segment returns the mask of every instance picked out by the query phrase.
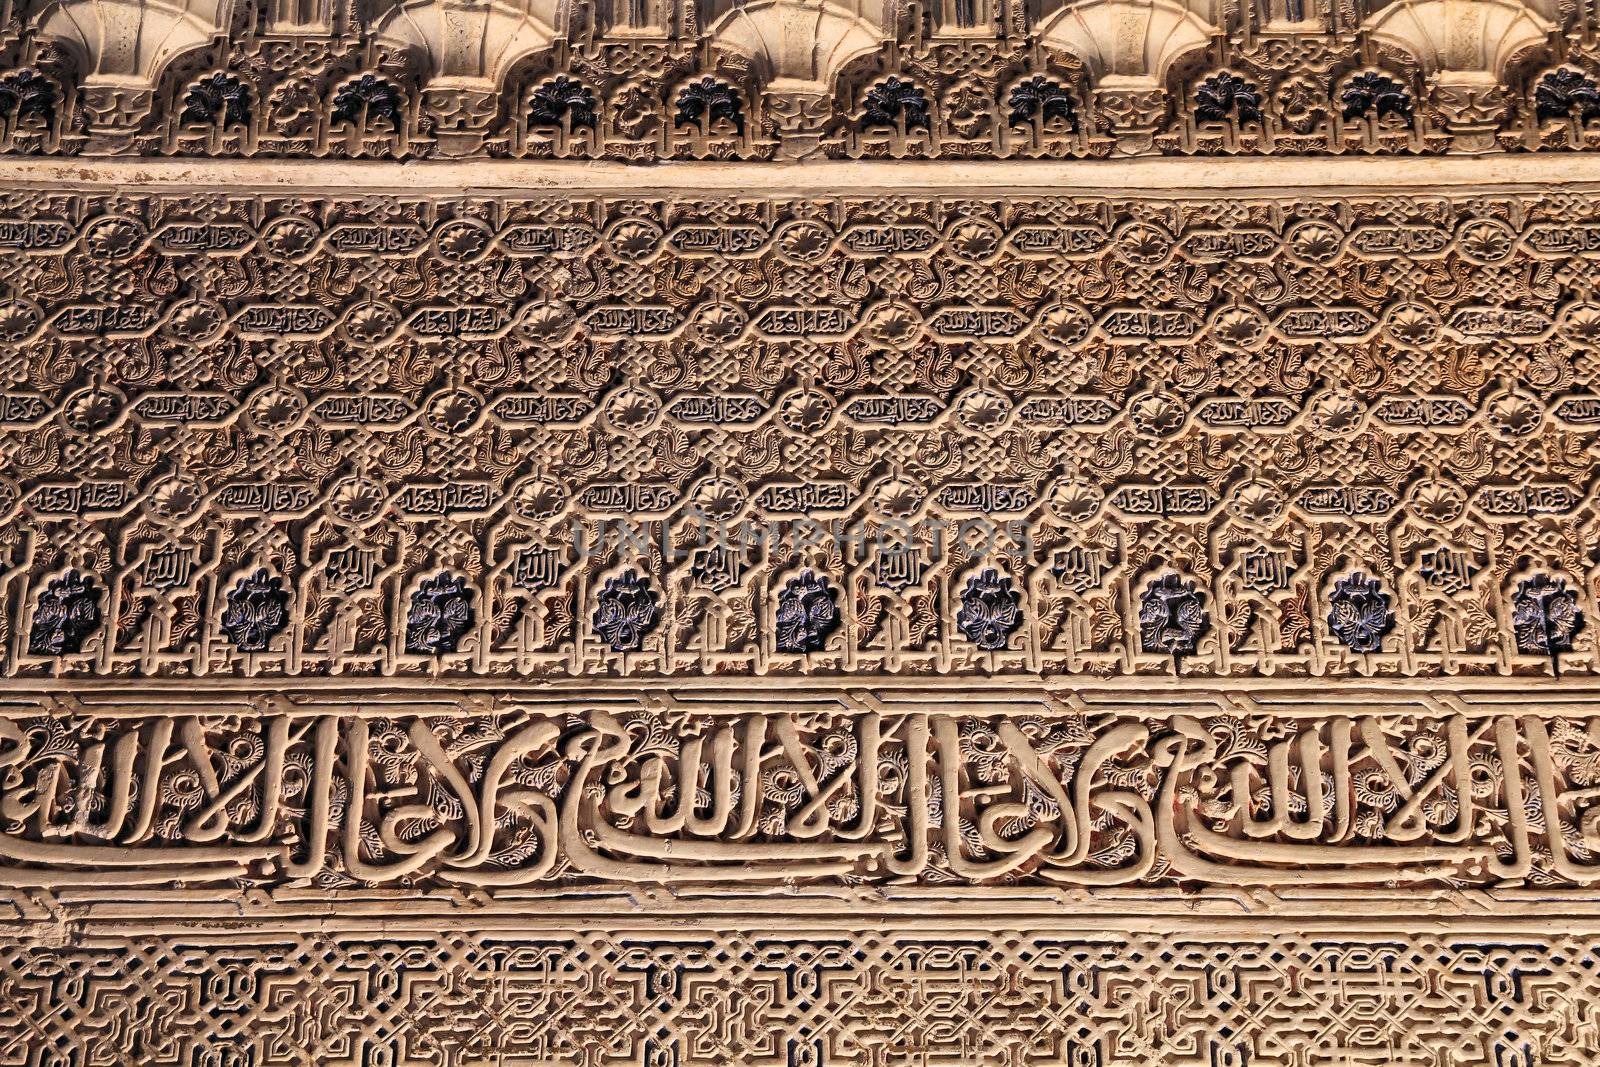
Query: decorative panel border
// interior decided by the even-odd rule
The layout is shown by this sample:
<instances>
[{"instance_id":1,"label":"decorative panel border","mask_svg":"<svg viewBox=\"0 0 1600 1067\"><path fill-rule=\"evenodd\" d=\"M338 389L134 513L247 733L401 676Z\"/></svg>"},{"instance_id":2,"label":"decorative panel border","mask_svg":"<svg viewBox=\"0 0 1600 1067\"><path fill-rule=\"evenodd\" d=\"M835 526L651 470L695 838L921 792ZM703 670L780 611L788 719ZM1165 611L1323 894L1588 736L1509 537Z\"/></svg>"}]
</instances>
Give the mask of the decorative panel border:
<instances>
[{"instance_id":1,"label":"decorative panel border","mask_svg":"<svg viewBox=\"0 0 1600 1067\"><path fill-rule=\"evenodd\" d=\"M1600 878L1600 724L1593 691L1553 688L1545 701L1502 692L1371 690L1333 699L1307 690L1104 690L1051 686L914 687L884 679L850 688L771 692L729 685L583 693L383 691L165 694L148 685L137 695L13 697L0 718L0 884L60 891L138 890L153 900L177 887L223 889L300 906L319 893L335 901L373 891L491 901L626 890L632 884L737 896L829 887L935 894L973 889L1149 889L1165 899L1194 890L1403 890L1417 892L1568 890L1582 904Z\"/></svg>"},{"instance_id":2,"label":"decorative panel border","mask_svg":"<svg viewBox=\"0 0 1600 1067\"><path fill-rule=\"evenodd\" d=\"M103 0L16 1L0 9L0 152L11 154L321 158L491 158L624 161L932 158L958 160L1096 159L1116 155L1384 155L1591 150L1596 147L1596 17L1588 7L1540 0L1249 0L1236 4L1126 0L856 0L824 5L795 0L638 0L572 3L530 0L464 9L435 0L360 5L322 0L274 0L254 7L217 0L114 4Z\"/></svg>"},{"instance_id":3,"label":"decorative panel border","mask_svg":"<svg viewBox=\"0 0 1600 1067\"><path fill-rule=\"evenodd\" d=\"M659 193L306 193L222 188L118 194L17 189L0 196L0 233L16 250L0 266L0 377L6 382L0 421L0 669L9 676L530 677L859 674L1432 676L1589 674L1595 665L1594 448L1597 404L1592 268L1600 201L1587 187L1425 192L1231 193L1223 197L895 191L840 196Z\"/></svg>"},{"instance_id":4,"label":"decorative panel border","mask_svg":"<svg viewBox=\"0 0 1600 1067\"><path fill-rule=\"evenodd\" d=\"M1146 164L1025 169L962 189L955 171L841 165L825 195L779 163L763 192L717 165L582 181L547 170L155 164L0 166L0 489L0 1066L160 1065L951 1067L1586 1067L1598 1061L1600 822L1595 464L1600 186L1582 161L1543 176L1506 161L1323 168L1269 161L1217 169L1218 193L1172 189L1194 174Z\"/></svg>"},{"instance_id":5,"label":"decorative panel border","mask_svg":"<svg viewBox=\"0 0 1600 1067\"><path fill-rule=\"evenodd\" d=\"M796 1067L890 1064L1118 1067L1159 1063L1182 1067L1322 1067L1360 1062L1403 1067L1588 1067L1600 1043L1591 1005L1600 993L1594 932L1362 933L1329 930L1225 932L1209 929L1114 931L1064 924L982 930L929 922L910 927L857 924L817 929L793 925L734 928L394 928L369 932L245 928L81 935L62 943L0 939L0 997L14 1009L0 1015L0 1063L14 1066L138 1063L147 1067L372 1067L534 1066L547 1064Z\"/></svg>"}]
</instances>

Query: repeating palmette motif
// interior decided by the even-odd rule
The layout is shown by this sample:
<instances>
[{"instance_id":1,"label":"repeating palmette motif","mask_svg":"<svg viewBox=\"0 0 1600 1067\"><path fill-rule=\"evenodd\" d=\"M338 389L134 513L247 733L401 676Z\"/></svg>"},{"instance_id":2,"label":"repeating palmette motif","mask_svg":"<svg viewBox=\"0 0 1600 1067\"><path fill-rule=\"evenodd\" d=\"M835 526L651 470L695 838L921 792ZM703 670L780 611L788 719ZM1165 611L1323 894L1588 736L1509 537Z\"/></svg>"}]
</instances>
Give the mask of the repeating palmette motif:
<instances>
[{"instance_id":1,"label":"repeating palmette motif","mask_svg":"<svg viewBox=\"0 0 1600 1067\"><path fill-rule=\"evenodd\" d=\"M1485 698L1446 715L1401 701L1381 711L1309 715L1243 711L1200 700L1153 717L1106 698L1052 693L1053 712L1037 713L1040 698L986 691L987 712L969 713L952 697L880 698L859 709L785 711L783 702L739 691L686 708L534 708L502 701L480 714L431 714L404 704L346 709L238 702L239 713L141 716L113 706L96 715L0 718L0 885L211 884L269 887L547 888L606 883L1131 886L1591 887L1600 883L1600 717L1547 716Z\"/></svg>"},{"instance_id":2,"label":"repeating palmette motif","mask_svg":"<svg viewBox=\"0 0 1600 1067\"><path fill-rule=\"evenodd\" d=\"M753 0L583 0L508 0L466 8L439 0L394 0L355 6L323 0L273 0L250 10L218 0L176 0L170 3L60 0L0 8L0 153L325 157L794 160L814 157L986 159L1097 158L1117 154L1387 154L1595 148L1600 142L1596 14L1587 5L1541 0L1191 0Z\"/></svg>"},{"instance_id":3,"label":"repeating palmette motif","mask_svg":"<svg viewBox=\"0 0 1600 1067\"><path fill-rule=\"evenodd\" d=\"M111 204L73 193L10 192L0 204L0 487L0 666L7 675L538 676L923 672L1256 675L1586 674L1595 670L1595 440L1600 421L1600 308L1590 279L1600 202L1587 194L1106 199L1102 197L512 197L128 194Z\"/></svg>"}]
</instances>

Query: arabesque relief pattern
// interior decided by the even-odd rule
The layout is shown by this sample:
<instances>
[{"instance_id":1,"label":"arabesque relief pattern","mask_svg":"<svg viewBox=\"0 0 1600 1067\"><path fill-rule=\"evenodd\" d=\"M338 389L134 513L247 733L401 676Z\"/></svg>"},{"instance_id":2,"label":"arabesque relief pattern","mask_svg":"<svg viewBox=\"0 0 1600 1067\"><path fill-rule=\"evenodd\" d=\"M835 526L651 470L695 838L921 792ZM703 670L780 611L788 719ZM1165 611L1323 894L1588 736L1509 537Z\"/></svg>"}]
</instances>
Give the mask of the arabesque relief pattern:
<instances>
[{"instance_id":1,"label":"arabesque relief pattern","mask_svg":"<svg viewBox=\"0 0 1600 1067\"><path fill-rule=\"evenodd\" d=\"M164 195L15 192L0 197L0 457L0 666L8 676L399 676L558 677L911 673L1256 676L1585 675L1595 670L1596 519L1592 454L1600 418L1593 249L1600 248L1600 200L1587 193L1193 199L870 195L857 197Z\"/></svg>"},{"instance_id":2,"label":"arabesque relief pattern","mask_svg":"<svg viewBox=\"0 0 1600 1067\"><path fill-rule=\"evenodd\" d=\"M1490 696L1433 703L1413 693L1379 694L1364 709L1329 707L1295 691L1245 698L1017 690L992 686L953 696L935 691L771 698L758 691L555 700L529 706L479 693L431 710L376 696L336 701L217 697L217 710L109 705L77 715L51 700L0 719L0 885L49 887L224 884L242 889L394 887L475 892L633 882L667 885L1026 886L1569 888L1600 884L1600 716L1580 700L1555 715Z\"/></svg>"},{"instance_id":3,"label":"arabesque relief pattern","mask_svg":"<svg viewBox=\"0 0 1600 1067\"><path fill-rule=\"evenodd\" d=\"M0 1067L1591 1067L1600 1061L1600 628L1596 434L1600 432L1600 193L1564 171L1600 145L1600 12L1565 0L482 0L0 0L0 309ZM1315 187L1208 194L1205 168L1278 160L1195 160L1186 192L1168 162L1112 163L1145 191L1082 181L1111 156L1461 156L1536 151L1552 185L1391 191L1328 164ZM987 193L899 160L989 161ZM792 175L877 168L878 181L796 189ZM1078 184L1051 196L1029 174L1072 172ZM1479 160L1410 160L1410 179Z\"/></svg>"},{"instance_id":4,"label":"arabesque relief pattern","mask_svg":"<svg viewBox=\"0 0 1600 1067\"><path fill-rule=\"evenodd\" d=\"M1600 146L1599 17L1590 4L1556 0L981 0L491 0L487 2L278 0L250 6L217 0L8 0L0 9L0 153L428 158L780 159L909 157L959 159L1091 158L1145 154L1372 154L1590 149Z\"/></svg>"},{"instance_id":5,"label":"arabesque relief pattern","mask_svg":"<svg viewBox=\"0 0 1600 1067\"><path fill-rule=\"evenodd\" d=\"M147 686L139 693L13 694L0 721L0 908L0 1063L269 1065L748 1064L787 1067L921 1063L1077 1067L1384 1064L1587 1067L1600 1043L1595 1016L1600 695L1568 686L1558 709L1507 688L1428 694L1414 687L1343 694L1288 688L1228 697L1211 690L994 686L930 689L894 679L854 690L709 686L590 692L331 689L266 695Z\"/></svg>"}]
</instances>

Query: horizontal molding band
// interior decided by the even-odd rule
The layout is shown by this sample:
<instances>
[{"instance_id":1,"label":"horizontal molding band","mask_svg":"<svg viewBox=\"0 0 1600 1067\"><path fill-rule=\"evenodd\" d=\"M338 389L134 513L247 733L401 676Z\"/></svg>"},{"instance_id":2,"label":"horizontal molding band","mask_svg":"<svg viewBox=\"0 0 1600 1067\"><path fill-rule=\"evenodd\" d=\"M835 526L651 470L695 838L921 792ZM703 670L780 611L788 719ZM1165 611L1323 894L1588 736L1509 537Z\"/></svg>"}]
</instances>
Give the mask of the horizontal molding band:
<instances>
[{"instance_id":1,"label":"horizontal molding band","mask_svg":"<svg viewBox=\"0 0 1600 1067\"><path fill-rule=\"evenodd\" d=\"M1084 908L1024 913L990 897L966 902L965 915L862 908L855 914L815 914L776 900L764 912L684 914L650 904L649 912L628 914L614 908L589 913L551 911L542 900L537 915L462 909L450 912L402 908L383 916L341 903L337 912L260 914L235 902L234 914L210 913L186 903L181 921L147 908L118 914L31 916L0 929L0 944L31 938L46 944L67 938L77 945L105 944L177 933L194 944L243 938L325 935L345 940L418 936L463 927L479 937L521 939L593 930L622 938L727 933L823 938L888 929L892 936L960 940L1014 929L1109 942L1140 934L1205 936L1248 941L1286 935L1362 942L1422 934L1457 939L1550 937L1554 920L1560 917L1559 935L1600 939L1600 913L1549 907L1539 915L1477 912L1469 915L1439 914L1449 909L1430 902L1422 916L1413 896L1410 914L1367 914L1368 901L1325 902L1330 909L1342 906L1348 915L1178 913L1129 915Z\"/></svg>"},{"instance_id":2,"label":"horizontal molding band","mask_svg":"<svg viewBox=\"0 0 1600 1067\"><path fill-rule=\"evenodd\" d=\"M767 702L777 690L787 699L852 699L861 693L901 700L936 691L941 701L993 703L1080 695L1121 701L1148 698L1189 702L1268 694L1279 700L1334 704L1352 700L1364 708L1384 693L1404 701L1468 699L1483 694L1504 705L1547 705L1556 713L1563 702L1587 705L1600 699L1600 680L1582 676L1423 676L1402 678L1347 675L1330 680L1299 677L1217 677L1020 675L987 678L953 675L904 676L865 674L735 676L731 675L635 676L536 679L471 676L207 676L178 679L73 676L0 679L0 714L15 713L16 705L61 698L95 703L204 705L222 697L256 701L264 694L281 694L297 700L324 697L338 701L354 693L357 703L396 701L449 704L482 700L580 700L591 696L629 702L673 693Z\"/></svg>"},{"instance_id":3,"label":"horizontal molding band","mask_svg":"<svg viewBox=\"0 0 1600 1067\"><path fill-rule=\"evenodd\" d=\"M587 891L670 900L675 886L724 887L730 896L780 899L801 886L832 907L907 895L910 905L992 886L1035 903L1055 898L1070 912L1101 889L1150 890L1163 900L1202 888L1252 901L1287 891L1317 895L1418 887L1453 896L1532 889L1592 900L1600 875L1593 843L1600 738L1577 708L1550 719L1486 700L1368 701L1285 718L1272 701L1237 692L1190 705L1093 700L945 701L936 693L854 691L816 702L772 695L707 701L641 694L633 709L600 700L512 703L481 696L442 716L437 705L364 698L316 709L279 698L99 718L70 699L0 716L1 803L16 821L0 827L0 886L86 893L241 888L267 896L375 891L491 903L504 890L566 898Z\"/></svg>"},{"instance_id":4,"label":"horizontal molding band","mask_svg":"<svg viewBox=\"0 0 1600 1067\"><path fill-rule=\"evenodd\" d=\"M1182 157L1051 162L831 161L786 164L776 163L678 162L647 166L602 162L498 160L461 162L43 158L0 158L0 187L46 187L52 190L110 188L147 190L215 188L241 192L302 190L326 195L344 190L422 194L578 192L726 193L771 197L878 192L962 195L993 193L1170 194L1190 197L1235 190L1300 194L1315 188L1420 193L1469 189L1482 192L1549 187L1600 187L1600 155L1496 155L1474 157L1248 158Z\"/></svg>"},{"instance_id":5,"label":"horizontal molding band","mask_svg":"<svg viewBox=\"0 0 1600 1067\"><path fill-rule=\"evenodd\" d=\"M1536 889L1425 891L1259 888L1164 890L1145 888L1061 889L986 887L824 889L774 886L762 894L729 886L635 886L498 893L494 897L421 891L348 890L334 895L311 889L242 894L234 888L55 887L24 892L0 888L0 924L27 924L37 931L68 927L83 935L157 932L173 928L173 914L181 910L183 929L192 931L281 930L348 933L432 929L455 921L483 930L696 928L710 930L746 930L779 918L799 930L838 930L869 927L893 918L938 930L992 930L999 926L1086 931L1196 930L1244 935L1263 927L1372 935L1419 930L1447 930L1455 934L1547 932L1558 919L1562 931L1600 935L1600 890Z\"/></svg>"}]
</instances>

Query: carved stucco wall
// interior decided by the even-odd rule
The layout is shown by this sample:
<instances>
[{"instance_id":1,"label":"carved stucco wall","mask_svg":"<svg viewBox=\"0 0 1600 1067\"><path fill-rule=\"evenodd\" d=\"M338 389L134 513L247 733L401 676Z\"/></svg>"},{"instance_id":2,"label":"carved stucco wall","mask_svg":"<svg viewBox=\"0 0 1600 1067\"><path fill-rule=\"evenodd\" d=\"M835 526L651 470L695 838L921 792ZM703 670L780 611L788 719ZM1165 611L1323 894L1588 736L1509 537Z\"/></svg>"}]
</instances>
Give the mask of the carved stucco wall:
<instances>
[{"instance_id":1,"label":"carved stucco wall","mask_svg":"<svg viewBox=\"0 0 1600 1067\"><path fill-rule=\"evenodd\" d=\"M1595 454L1600 415L1600 115L1594 15L1586 5L1505 2L930 4L144 4L62 0L0 9L0 1067L501 1067L1591 1067L1600 1062L1600 562Z\"/></svg>"},{"instance_id":2,"label":"carved stucco wall","mask_svg":"<svg viewBox=\"0 0 1600 1067\"><path fill-rule=\"evenodd\" d=\"M1586 149L1595 146L1596 16L1588 4L1561 0L1072 0L758 0L408 0L275 0L259 5L210 0L6 0L0 17L0 150L23 153L326 157L439 157L655 159L946 158L1097 158L1114 154L1423 154Z\"/></svg>"}]
</instances>

